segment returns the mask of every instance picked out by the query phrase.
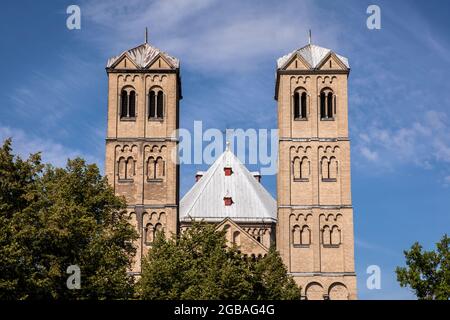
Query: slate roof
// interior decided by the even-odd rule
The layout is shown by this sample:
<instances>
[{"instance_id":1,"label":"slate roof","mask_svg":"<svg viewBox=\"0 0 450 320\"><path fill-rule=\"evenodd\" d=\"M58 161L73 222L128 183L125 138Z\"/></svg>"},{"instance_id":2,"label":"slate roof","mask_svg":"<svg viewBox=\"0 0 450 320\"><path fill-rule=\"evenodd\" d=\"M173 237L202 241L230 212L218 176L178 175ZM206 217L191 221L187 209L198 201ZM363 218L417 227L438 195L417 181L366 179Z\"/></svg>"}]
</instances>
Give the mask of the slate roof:
<instances>
[{"instance_id":1,"label":"slate roof","mask_svg":"<svg viewBox=\"0 0 450 320\"><path fill-rule=\"evenodd\" d=\"M154 59L156 57L160 54L175 68L179 68L180 63L178 59L169 55L157 48L147 43L145 43L133 48L125 51L119 55L114 57L110 58L107 63L107 67L109 68L115 64L123 55L128 55L138 67L142 68L146 68Z\"/></svg>"},{"instance_id":2,"label":"slate roof","mask_svg":"<svg viewBox=\"0 0 450 320\"><path fill-rule=\"evenodd\" d=\"M309 44L299 49L297 49L286 55L282 57L277 60L277 66L279 70L284 67L286 63L290 60L293 55L298 54L313 68L317 68L327 55L332 51L329 49L315 45ZM348 68L350 68L349 64L348 59L344 57L333 52L342 63Z\"/></svg>"},{"instance_id":3,"label":"slate roof","mask_svg":"<svg viewBox=\"0 0 450 320\"><path fill-rule=\"evenodd\" d=\"M203 220L211 222L219 222L226 218L230 218L234 221L239 222L276 222L276 202L266 189L255 178L232 152L227 148L224 153L220 156L200 179L188 192L183 198L180 203L180 221ZM227 207L224 203L224 197L232 197L233 204ZM232 167L232 174L229 176L225 176L224 167Z\"/></svg>"}]
</instances>

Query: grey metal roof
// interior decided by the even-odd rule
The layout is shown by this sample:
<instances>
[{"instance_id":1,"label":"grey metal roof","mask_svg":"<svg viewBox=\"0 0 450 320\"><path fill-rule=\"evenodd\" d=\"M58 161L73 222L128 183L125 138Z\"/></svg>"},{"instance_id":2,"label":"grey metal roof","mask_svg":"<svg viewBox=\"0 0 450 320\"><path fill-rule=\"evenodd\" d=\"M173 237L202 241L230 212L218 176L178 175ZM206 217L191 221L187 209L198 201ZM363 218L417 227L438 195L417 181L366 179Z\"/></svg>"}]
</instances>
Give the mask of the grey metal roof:
<instances>
[{"instance_id":1,"label":"grey metal roof","mask_svg":"<svg viewBox=\"0 0 450 320\"><path fill-rule=\"evenodd\" d=\"M237 222L276 222L276 202L268 192L255 178L231 151L228 148L214 163L203 176L188 192L183 198L180 203L180 221L202 220L214 222L219 222L228 217ZM224 197L232 197L233 204L229 206L225 206L224 201ZM231 167L233 173L229 176L225 176L224 167Z\"/></svg>"},{"instance_id":2,"label":"grey metal roof","mask_svg":"<svg viewBox=\"0 0 450 320\"><path fill-rule=\"evenodd\" d=\"M277 66L279 69L284 67L286 63L290 60L293 55L298 54L310 65L313 69L319 66L320 64L329 53L332 52L330 49L325 48L315 45L309 44L299 49L297 49L290 53L282 57L277 60ZM333 52L341 61L347 68L350 68L349 64L348 59L344 57Z\"/></svg>"},{"instance_id":3,"label":"grey metal roof","mask_svg":"<svg viewBox=\"0 0 450 320\"><path fill-rule=\"evenodd\" d=\"M138 67L142 68L146 68L154 59L154 58L160 54L175 68L179 68L179 60L176 58L171 56L157 48L147 43L145 43L133 48L125 51L119 55L111 58L108 60L107 65L108 68L114 65L122 56L127 55Z\"/></svg>"}]
</instances>

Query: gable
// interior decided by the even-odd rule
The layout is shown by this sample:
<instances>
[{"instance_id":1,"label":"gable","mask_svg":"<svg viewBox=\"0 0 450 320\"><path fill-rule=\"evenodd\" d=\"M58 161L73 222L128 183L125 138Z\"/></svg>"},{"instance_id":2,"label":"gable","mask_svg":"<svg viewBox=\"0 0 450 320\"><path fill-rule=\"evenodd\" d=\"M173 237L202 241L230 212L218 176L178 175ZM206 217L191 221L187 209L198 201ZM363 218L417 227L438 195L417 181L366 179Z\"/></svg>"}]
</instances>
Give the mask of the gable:
<instances>
[{"instance_id":1,"label":"gable","mask_svg":"<svg viewBox=\"0 0 450 320\"><path fill-rule=\"evenodd\" d=\"M284 70L307 70L311 68L307 62L298 54L295 54L286 64L286 65L284 68Z\"/></svg>"},{"instance_id":2,"label":"gable","mask_svg":"<svg viewBox=\"0 0 450 320\"><path fill-rule=\"evenodd\" d=\"M117 69L129 69L134 70L132 69L137 69L137 67L134 61L128 57L129 56L125 54L115 62L112 66L112 68Z\"/></svg>"},{"instance_id":3,"label":"gable","mask_svg":"<svg viewBox=\"0 0 450 320\"><path fill-rule=\"evenodd\" d=\"M259 242L232 220L233 219L225 218L215 229L221 231L226 229L226 233L225 236L227 240L227 245L231 246L235 244L243 254L251 255L253 254L256 256L260 255L263 256L268 253L269 249Z\"/></svg>"},{"instance_id":4,"label":"gable","mask_svg":"<svg viewBox=\"0 0 450 320\"><path fill-rule=\"evenodd\" d=\"M162 55L158 55L155 59L148 64L147 68L150 69L172 69L172 67L169 63Z\"/></svg>"},{"instance_id":5,"label":"gable","mask_svg":"<svg viewBox=\"0 0 450 320\"><path fill-rule=\"evenodd\" d=\"M342 62L335 54L331 52L327 55L319 65L318 68L320 70L347 70L347 68Z\"/></svg>"}]
</instances>

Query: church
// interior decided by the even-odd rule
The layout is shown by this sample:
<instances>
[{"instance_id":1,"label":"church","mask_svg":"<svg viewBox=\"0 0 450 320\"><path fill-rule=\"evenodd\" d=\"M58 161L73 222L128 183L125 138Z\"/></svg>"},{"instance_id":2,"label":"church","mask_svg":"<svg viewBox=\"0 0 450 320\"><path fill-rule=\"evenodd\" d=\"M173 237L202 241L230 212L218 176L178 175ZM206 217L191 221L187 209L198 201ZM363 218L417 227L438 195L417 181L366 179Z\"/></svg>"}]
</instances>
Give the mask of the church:
<instances>
[{"instance_id":1,"label":"church","mask_svg":"<svg viewBox=\"0 0 450 320\"><path fill-rule=\"evenodd\" d=\"M106 68L108 79L108 104L105 171L109 182L117 195L126 197L129 220L140 236L136 243L137 253L133 261L132 274L140 275L141 261L151 247L156 233L163 230L167 236L181 232L195 220L217 224L217 229L225 230L228 244L236 244L244 255L257 259L265 255L271 246L276 246L289 272L300 287L304 298L312 300L357 299L354 258L353 211L351 195L350 158L350 143L348 131L348 80L350 69L348 59L330 50L310 43L285 55L276 61L275 99L277 103L279 137L278 150L277 200L261 184L261 175L257 172L250 172L233 153L228 144L226 149L206 171L197 173L193 187L180 199L180 167L171 157L179 149L176 131L179 127L180 103L182 99L180 60L149 44L146 38L144 43L109 59Z\"/></svg>"}]
</instances>

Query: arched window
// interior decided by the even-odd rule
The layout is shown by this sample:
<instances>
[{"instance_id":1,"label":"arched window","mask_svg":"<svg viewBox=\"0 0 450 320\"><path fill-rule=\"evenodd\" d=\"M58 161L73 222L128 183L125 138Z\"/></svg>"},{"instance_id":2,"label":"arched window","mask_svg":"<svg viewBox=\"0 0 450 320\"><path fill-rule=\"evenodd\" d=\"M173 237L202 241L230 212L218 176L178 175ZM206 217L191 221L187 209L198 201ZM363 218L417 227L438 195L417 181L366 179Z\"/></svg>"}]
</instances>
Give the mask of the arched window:
<instances>
[{"instance_id":1,"label":"arched window","mask_svg":"<svg viewBox=\"0 0 450 320\"><path fill-rule=\"evenodd\" d=\"M294 115L294 119L298 120L301 119L306 119L307 117L307 93L303 90L305 89L300 89L296 91L295 92L293 98Z\"/></svg>"},{"instance_id":2,"label":"arched window","mask_svg":"<svg viewBox=\"0 0 450 320\"><path fill-rule=\"evenodd\" d=\"M147 162L147 179L149 180L154 179L156 178L155 167L155 159L153 157L149 157L148 161Z\"/></svg>"},{"instance_id":3,"label":"arched window","mask_svg":"<svg viewBox=\"0 0 450 320\"><path fill-rule=\"evenodd\" d=\"M235 231L233 234L233 244L237 245L238 247L240 244L240 233L239 231Z\"/></svg>"},{"instance_id":4,"label":"arched window","mask_svg":"<svg viewBox=\"0 0 450 320\"><path fill-rule=\"evenodd\" d=\"M122 118L127 117L128 115L128 95L127 91L123 90L122 89L121 96L121 111L120 113Z\"/></svg>"},{"instance_id":5,"label":"arched window","mask_svg":"<svg viewBox=\"0 0 450 320\"><path fill-rule=\"evenodd\" d=\"M293 172L294 180L299 180L301 177L301 163L300 158L296 157L295 157L293 161Z\"/></svg>"},{"instance_id":6,"label":"arched window","mask_svg":"<svg viewBox=\"0 0 450 320\"><path fill-rule=\"evenodd\" d=\"M295 92L294 95L294 119L299 119L300 117L300 96L299 92Z\"/></svg>"},{"instance_id":7,"label":"arched window","mask_svg":"<svg viewBox=\"0 0 450 320\"><path fill-rule=\"evenodd\" d=\"M311 241L311 238L310 231L309 227L305 225L302 229L301 232L301 244L304 245L310 245Z\"/></svg>"},{"instance_id":8,"label":"arched window","mask_svg":"<svg viewBox=\"0 0 450 320\"><path fill-rule=\"evenodd\" d=\"M332 157L328 159L327 157L323 157L321 161L322 181L329 182L337 182L338 167L338 163L335 157Z\"/></svg>"},{"instance_id":9,"label":"arched window","mask_svg":"<svg viewBox=\"0 0 450 320\"><path fill-rule=\"evenodd\" d=\"M136 92L131 87L127 87L123 89L122 89L120 97L120 117L123 118L135 118L136 116Z\"/></svg>"},{"instance_id":10,"label":"arched window","mask_svg":"<svg viewBox=\"0 0 450 320\"><path fill-rule=\"evenodd\" d=\"M149 118L156 118L156 100L155 93L152 89L149 94Z\"/></svg>"},{"instance_id":11,"label":"arched window","mask_svg":"<svg viewBox=\"0 0 450 320\"><path fill-rule=\"evenodd\" d=\"M326 117L326 110L325 106L326 96L324 92L321 92L320 97L320 115L321 119L327 118Z\"/></svg>"},{"instance_id":12,"label":"arched window","mask_svg":"<svg viewBox=\"0 0 450 320\"><path fill-rule=\"evenodd\" d=\"M231 240L230 237L231 226L228 224L226 224L223 229L223 231L225 235L226 240L229 241Z\"/></svg>"},{"instance_id":13,"label":"arched window","mask_svg":"<svg viewBox=\"0 0 450 320\"><path fill-rule=\"evenodd\" d=\"M293 245L300 245L301 243L301 231L299 226L297 225L295 225L292 231L293 243Z\"/></svg>"},{"instance_id":14,"label":"arched window","mask_svg":"<svg viewBox=\"0 0 450 320\"><path fill-rule=\"evenodd\" d=\"M135 163L133 158L131 157L130 156L127 160L126 167L126 179L131 179L135 174L134 169L135 171Z\"/></svg>"},{"instance_id":15,"label":"arched window","mask_svg":"<svg viewBox=\"0 0 450 320\"><path fill-rule=\"evenodd\" d=\"M327 114L328 118L334 118L333 105L333 93L331 92L329 92L327 96Z\"/></svg>"},{"instance_id":16,"label":"arched window","mask_svg":"<svg viewBox=\"0 0 450 320\"><path fill-rule=\"evenodd\" d=\"M329 162L329 179L333 180L337 180L338 169L338 165L337 161L335 157L331 157L330 161Z\"/></svg>"},{"instance_id":17,"label":"arched window","mask_svg":"<svg viewBox=\"0 0 450 320\"><path fill-rule=\"evenodd\" d=\"M331 245L340 245L341 241L341 233L338 227L339 226L333 226L331 230L331 242L330 240Z\"/></svg>"},{"instance_id":18,"label":"arched window","mask_svg":"<svg viewBox=\"0 0 450 320\"><path fill-rule=\"evenodd\" d=\"M157 118L163 119L163 112L164 100L163 102L164 96L162 91L159 91L157 95Z\"/></svg>"},{"instance_id":19,"label":"arched window","mask_svg":"<svg viewBox=\"0 0 450 320\"><path fill-rule=\"evenodd\" d=\"M145 243L149 244L153 242L154 240L154 229L152 224L150 223L146 225L145 232Z\"/></svg>"},{"instance_id":20,"label":"arched window","mask_svg":"<svg viewBox=\"0 0 450 320\"><path fill-rule=\"evenodd\" d=\"M301 118L306 119L307 117L307 96L306 92L303 92L301 96Z\"/></svg>"},{"instance_id":21,"label":"arched window","mask_svg":"<svg viewBox=\"0 0 450 320\"><path fill-rule=\"evenodd\" d=\"M163 227L161 223L157 223L155 226L155 236L156 238L156 234L162 232L163 232Z\"/></svg>"},{"instance_id":22,"label":"arched window","mask_svg":"<svg viewBox=\"0 0 450 320\"><path fill-rule=\"evenodd\" d=\"M127 162L125 158L123 157L121 157L118 162L118 179L121 180L125 180L126 178L126 171L127 167L126 162Z\"/></svg>"},{"instance_id":23,"label":"arched window","mask_svg":"<svg viewBox=\"0 0 450 320\"><path fill-rule=\"evenodd\" d=\"M328 88L321 90L320 97L320 115L321 119L334 119L334 113L335 105L334 107L335 101L334 94L332 90Z\"/></svg>"},{"instance_id":24,"label":"arched window","mask_svg":"<svg viewBox=\"0 0 450 320\"><path fill-rule=\"evenodd\" d=\"M322 179L324 180L329 179L329 162L327 157L323 157L321 161L321 165Z\"/></svg>"},{"instance_id":25,"label":"arched window","mask_svg":"<svg viewBox=\"0 0 450 320\"><path fill-rule=\"evenodd\" d=\"M136 99L136 94L134 90L132 90L129 95L129 117L135 117L135 113Z\"/></svg>"},{"instance_id":26,"label":"arched window","mask_svg":"<svg viewBox=\"0 0 450 320\"><path fill-rule=\"evenodd\" d=\"M310 163L307 157L303 157L300 164L300 178L303 179L308 179L310 174Z\"/></svg>"},{"instance_id":27,"label":"arched window","mask_svg":"<svg viewBox=\"0 0 450 320\"><path fill-rule=\"evenodd\" d=\"M157 179L161 179L163 178L165 174L164 175L165 167L165 163L162 157L158 157L155 162L155 169L156 177Z\"/></svg>"},{"instance_id":28,"label":"arched window","mask_svg":"<svg viewBox=\"0 0 450 320\"><path fill-rule=\"evenodd\" d=\"M164 95L163 91L159 88L155 88L150 90L149 95L149 109L148 113L149 119L163 119L164 115Z\"/></svg>"},{"instance_id":29,"label":"arched window","mask_svg":"<svg viewBox=\"0 0 450 320\"><path fill-rule=\"evenodd\" d=\"M323 245L330 245L331 243L331 231L329 227L330 226L324 226L322 233L322 241Z\"/></svg>"}]
</instances>

